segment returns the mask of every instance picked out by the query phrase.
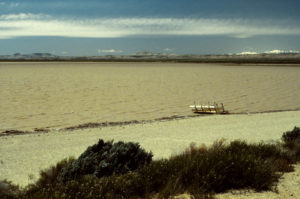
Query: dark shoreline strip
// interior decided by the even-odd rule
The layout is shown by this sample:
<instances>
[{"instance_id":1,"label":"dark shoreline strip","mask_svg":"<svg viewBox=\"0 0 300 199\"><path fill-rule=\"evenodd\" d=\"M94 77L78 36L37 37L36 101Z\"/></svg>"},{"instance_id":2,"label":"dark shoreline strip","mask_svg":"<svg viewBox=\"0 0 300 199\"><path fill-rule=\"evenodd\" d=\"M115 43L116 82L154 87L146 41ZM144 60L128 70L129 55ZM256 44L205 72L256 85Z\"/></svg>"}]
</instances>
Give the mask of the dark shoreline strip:
<instances>
[{"instance_id":1,"label":"dark shoreline strip","mask_svg":"<svg viewBox=\"0 0 300 199\"><path fill-rule=\"evenodd\" d=\"M175 116L165 117L149 120L139 120L141 121L135 120L128 121L112 122L102 122L96 123L98 122L90 123L86 123L74 126L67 127L57 130L60 131L71 131L80 129L95 128L109 127L116 126L125 126L127 125L134 124L149 123L161 121L168 121L177 119L181 119L188 118L204 116L205 115L193 115L183 116L173 115ZM0 137L3 136L8 136L21 135L30 134L47 133L51 131L52 130L46 129L36 129L33 131L11 130L7 130L0 133Z\"/></svg>"},{"instance_id":2,"label":"dark shoreline strip","mask_svg":"<svg viewBox=\"0 0 300 199\"><path fill-rule=\"evenodd\" d=\"M124 126L134 124L151 123L156 122L169 121L173 120L190 118L199 117L208 117L211 115L194 114L192 115L182 116L176 115L168 117L163 117L155 119L149 120L133 120L129 121L111 122L102 122L86 123L74 126L67 127L57 130L60 131L70 131L82 129L95 128L109 127L118 126ZM23 135L28 134L34 134L47 133L51 132L51 129L35 128L34 131L11 130L7 130L0 133L0 137L5 136ZM271 113L282 112L286 112L299 111L300 109L289 109L287 110L280 110L268 111L258 112L240 113L236 113L224 114L227 115L237 115L256 114Z\"/></svg>"},{"instance_id":3,"label":"dark shoreline strip","mask_svg":"<svg viewBox=\"0 0 300 199\"><path fill-rule=\"evenodd\" d=\"M30 131L14 130L7 130L5 131L4 131L0 133L0 137L5 136L10 136L19 135L32 134L37 132Z\"/></svg>"},{"instance_id":4,"label":"dark shoreline strip","mask_svg":"<svg viewBox=\"0 0 300 199\"><path fill-rule=\"evenodd\" d=\"M92 123L87 123L76 126L67 127L60 130L73 130L89 128L95 128L106 127L119 126L123 126L133 124L150 123L158 121L168 121L178 119L183 119L189 117L196 117L201 115L189 116L181 116L173 115L175 116L165 117L159 118L151 120L133 120L129 121L111 122Z\"/></svg>"},{"instance_id":5,"label":"dark shoreline strip","mask_svg":"<svg viewBox=\"0 0 300 199\"><path fill-rule=\"evenodd\" d=\"M246 64L300 64L300 59L298 56L290 55L286 55L282 57L278 56L270 55L262 55L258 57L245 56L237 55L233 57L229 57L225 55L211 55L205 56L200 57L190 57L180 56L176 58L168 58L138 57L140 58L135 57L113 58L103 58L99 57L99 58L84 57L62 58L64 57L58 58L34 58L6 59L0 58L0 62L100 62L98 63L105 62L121 62L119 63L126 62L134 62L138 63L141 62L158 63L156 62L163 63L215 63Z\"/></svg>"},{"instance_id":6,"label":"dark shoreline strip","mask_svg":"<svg viewBox=\"0 0 300 199\"><path fill-rule=\"evenodd\" d=\"M240 112L234 113L229 113L231 114L238 115L253 114L259 114L270 113L285 112L300 111L300 108L295 108L297 109L293 109L277 110L273 110L258 112L242 112L238 113Z\"/></svg>"},{"instance_id":7,"label":"dark shoreline strip","mask_svg":"<svg viewBox=\"0 0 300 199\"><path fill-rule=\"evenodd\" d=\"M15 129L10 130L6 130L0 133L0 137L5 136L23 135L28 134L34 134L47 133L51 131L52 130L41 128L35 128L34 131L30 131L14 130Z\"/></svg>"}]
</instances>

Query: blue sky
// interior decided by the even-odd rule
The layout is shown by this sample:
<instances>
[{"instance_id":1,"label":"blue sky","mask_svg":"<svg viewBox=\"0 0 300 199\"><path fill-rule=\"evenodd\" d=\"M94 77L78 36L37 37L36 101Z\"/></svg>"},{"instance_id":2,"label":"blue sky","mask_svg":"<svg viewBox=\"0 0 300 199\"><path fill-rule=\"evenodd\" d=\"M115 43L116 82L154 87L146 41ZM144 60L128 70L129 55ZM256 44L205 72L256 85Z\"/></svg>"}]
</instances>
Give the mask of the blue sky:
<instances>
[{"instance_id":1,"label":"blue sky","mask_svg":"<svg viewBox=\"0 0 300 199\"><path fill-rule=\"evenodd\" d=\"M142 51L149 51L159 53L186 54L216 54L250 52L263 52L275 50L280 51L300 51L300 0L294 0L155 0L66 0L62 1L54 0L30 0L14 1L0 0L0 55L19 53L27 54L38 52L47 52L59 55L79 56L84 55L131 54Z\"/></svg>"}]
</instances>

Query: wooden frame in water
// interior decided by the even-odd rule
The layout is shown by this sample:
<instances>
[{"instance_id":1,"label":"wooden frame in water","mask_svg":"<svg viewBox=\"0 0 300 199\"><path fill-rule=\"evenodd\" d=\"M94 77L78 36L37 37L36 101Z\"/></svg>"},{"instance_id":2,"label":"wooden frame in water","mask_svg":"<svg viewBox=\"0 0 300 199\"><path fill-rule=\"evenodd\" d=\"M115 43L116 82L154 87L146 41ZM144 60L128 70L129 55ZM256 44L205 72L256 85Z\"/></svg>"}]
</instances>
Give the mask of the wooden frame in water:
<instances>
[{"instance_id":1,"label":"wooden frame in water","mask_svg":"<svg viewBox=\"0 0 300 199\"><path fill-rule=\"evenodd\" d=\"M206 105L196 105L196 103L193 104L195 105L190 105L189 107L193 109L191 110L195 113L200 114L228 114L229 112L224 109L224 106L222 102L220 107L217 103L213 103L211 106L209 103Z\"/></svg>"}]
</instances>

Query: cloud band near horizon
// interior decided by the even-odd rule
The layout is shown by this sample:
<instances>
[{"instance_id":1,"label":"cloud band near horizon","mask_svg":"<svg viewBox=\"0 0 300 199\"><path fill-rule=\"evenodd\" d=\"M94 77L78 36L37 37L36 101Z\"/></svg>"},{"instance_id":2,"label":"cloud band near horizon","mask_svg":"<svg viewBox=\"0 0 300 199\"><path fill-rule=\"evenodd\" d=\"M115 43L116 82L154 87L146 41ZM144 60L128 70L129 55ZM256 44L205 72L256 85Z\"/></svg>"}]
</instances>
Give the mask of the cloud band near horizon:
<instances>
[{"instance_id":1,"label":"cloud band near horizon","mask_svg":"<svg viewBox=\"0 0 300 199\"><path fill-rule=\"evenodd\" d=\"M238 38L246 38L258 35L300 35L300 27L297 25L292 26L285 24L297 24L298 22L292 21L292 23L288 23L284 20L269 20L237 19L219 19L197 18L112 18L78 19L55 18L51 16L42 14L21 13L19 14L0 15L0 39L7 39L19 37L42 36L74 37L85 38L117 38L134 36L179 35L185 36L214 35L220 35Z\"/></svg>"}]
</instances>

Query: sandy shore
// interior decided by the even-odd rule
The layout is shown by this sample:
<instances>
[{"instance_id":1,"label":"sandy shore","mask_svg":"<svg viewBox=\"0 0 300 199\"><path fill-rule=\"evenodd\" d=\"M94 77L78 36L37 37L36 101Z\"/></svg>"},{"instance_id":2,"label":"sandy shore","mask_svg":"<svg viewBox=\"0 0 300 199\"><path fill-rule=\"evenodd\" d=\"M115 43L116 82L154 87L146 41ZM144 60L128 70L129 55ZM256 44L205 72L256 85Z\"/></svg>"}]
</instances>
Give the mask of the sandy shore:
<instances>
[{"instance_id":1,"label":"sandy shore","mask_svg":"<svg viewBox=\"0 0 300 199\"><path fill-rule=\"evenodd\" d=\"M100 137L105 140L126 141L132 141L139 142L142 147L149 151L153 152L155 158L166 158L174 154L179 153L192 143L209 145L219 139L224 138L228 141L239 139L250 142L271 141L279 141L284 131L292 130L294 126L300 126L300 111L289 111L287 112L266 113L243 115L217 115L167 121L162 121L150 123L133 124L124 126L119 126L98 128L82 129L71 131L52 131L48 133L11 136L6 136L0 137L0 179L8 179L19 185L24 186L38 178L39 171L53 165L62 159L71 156L78 157L87 147L96 143ZM298 165L296 175L290 178L295 178L297 182L291 182L288 186L293 190L292 185L300 187L299 167ZM222 198L231 198L225 194ZM289 173L284 175L284 177L288 176L293 174ZM290 194L296 194L295 190ZM279 197L277 193L275 198Z\"/></svg>"}]
</instances>

